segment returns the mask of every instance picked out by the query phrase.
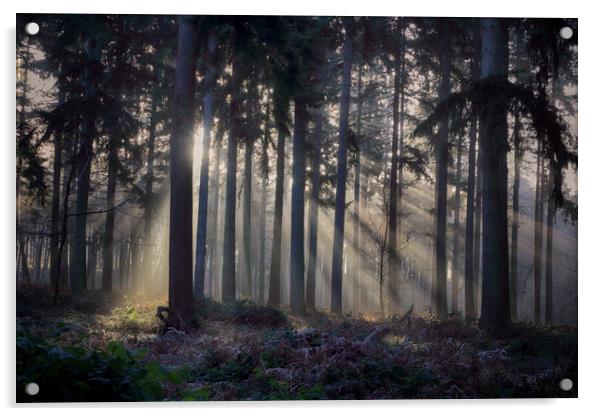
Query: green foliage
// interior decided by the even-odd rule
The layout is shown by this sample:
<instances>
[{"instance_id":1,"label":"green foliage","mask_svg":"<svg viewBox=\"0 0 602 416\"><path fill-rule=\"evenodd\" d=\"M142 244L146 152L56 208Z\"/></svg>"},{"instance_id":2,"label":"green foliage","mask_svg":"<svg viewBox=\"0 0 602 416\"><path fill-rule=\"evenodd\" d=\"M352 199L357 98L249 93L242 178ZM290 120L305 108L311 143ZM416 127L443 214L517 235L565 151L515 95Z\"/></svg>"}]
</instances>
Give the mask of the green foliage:
<instances>
[{"instance_id":1,"label":"green foliage","mask_svg":"<svg viewBox=\"0 0 602 416\"><path fill-rule=\"evenodd\" d=\"M74 402L97 401L149 401L160 400L163 396L163 383L170 382L178 385L181 381L177 373L168 371L155 362L144 363L145 352L141 350L129 351L120 343L113 341L108 344L105 349L98 351L89 351L77 345L65 347L56 346L25 333L17 333L17 402ZM40 384L40 392L35 396L26 395L25 386L31 382Z\"/></svg>"},{"instance_id":2,"label":"green foliage","mask_svg":"<svg viewBox=\"0 0 602 416\"><path fill-rule=\"evenodd\" d=\"M127 301L120 307L114 308L111 312L107 328L122 333L134 332L149 333L158 333L160 325L152 309L148 308L144 309L137 305Z\"/></svg>"}]
</instances>

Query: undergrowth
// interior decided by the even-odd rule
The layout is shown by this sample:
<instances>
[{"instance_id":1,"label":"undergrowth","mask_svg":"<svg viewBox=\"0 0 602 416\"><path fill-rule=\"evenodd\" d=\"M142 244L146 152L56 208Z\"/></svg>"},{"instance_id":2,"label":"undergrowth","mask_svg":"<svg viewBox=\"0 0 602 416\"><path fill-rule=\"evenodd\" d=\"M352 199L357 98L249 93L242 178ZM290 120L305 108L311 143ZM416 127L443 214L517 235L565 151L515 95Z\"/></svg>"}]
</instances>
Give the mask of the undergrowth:
<instances>
[{"instance_id":1,"label":"undergrowth","mask_svg":"<svg viewBox=\"0 0 602 416\"><path fill-rule=\"evenodd\" d=\"M285 400L529 397L577 397L577 331L573 328L517 324L493 337L455 316L444 320L392 317L382 321L368 321L354 316L336 317L323 313L297 316L244 301L222 304L207 299L195 305L195 317L201 324L187 332L172 330L163 331L155 313L160 302L89 294L85 300L65 299L63 305L32 301L30 292L17 296L21 306L18 318L17 351L17 400L22 401L89 401L170 400ZM40 395L25 396L24 385L34 381L40 383ZM572 391L564 392L558 388L559 381L567 376L576 383Z\"/></svg>"}]
</instances>

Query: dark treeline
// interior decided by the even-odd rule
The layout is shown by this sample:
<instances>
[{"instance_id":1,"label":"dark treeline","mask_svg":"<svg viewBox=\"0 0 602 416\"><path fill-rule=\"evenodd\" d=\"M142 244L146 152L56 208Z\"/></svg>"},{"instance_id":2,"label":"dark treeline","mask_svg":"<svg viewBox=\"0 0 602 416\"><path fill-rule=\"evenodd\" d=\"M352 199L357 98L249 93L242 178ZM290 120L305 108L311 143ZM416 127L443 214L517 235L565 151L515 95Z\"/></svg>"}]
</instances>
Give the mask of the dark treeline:
<instances>
[{"instance_id":1,"label":"dark treeline","mask_svg":"<svg viewBox=\"0 0 602 416\"><path fill-rule=\"evenodd\" d=\"M193 318L193 301L210 297L222 302L244 299L301 314L319 310L386 315L403 314L409 309L443 318L452 312L487 329L501 329L516 319L552 324L576 322L576 134L577 40L576 21L564 19L369 18L226 16L18 15L18 27L35 20L42 28L36 37L17 32L17 277L19 284L46 284L54 295L95 290L168 298L170 325L185 328ZM574 28L572 39L558 37L563 26Z\"/></svg>"}]
</instances>

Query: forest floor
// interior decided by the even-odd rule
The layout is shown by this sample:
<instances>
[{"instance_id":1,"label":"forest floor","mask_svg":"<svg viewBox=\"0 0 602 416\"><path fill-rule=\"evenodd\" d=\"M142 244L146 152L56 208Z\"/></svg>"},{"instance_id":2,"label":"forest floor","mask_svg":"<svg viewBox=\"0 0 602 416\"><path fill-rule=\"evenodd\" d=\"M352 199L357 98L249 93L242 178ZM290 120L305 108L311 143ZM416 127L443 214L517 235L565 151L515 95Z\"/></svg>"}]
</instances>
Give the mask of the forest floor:
<instances>
[{"instance_id":1,"label":"forest floor","mask_svg":"<svg viewBox=\"0 0 602 416\"><path fill-rule=\"evenodd\" d=\"M77 298L60 297L56 306L51 295L43 288L19 288L17 295L17 398L18 402L49 401L217 400L378 399L437 398L577 397L577 329L567 327L546 327L519 323L493 337L457 318L438 320L420 317L371 320L349 316L337 318L323 313L298 316L244 302L224 305L208 300L195 305L196 328L187 332L170 329L165 331L155 313L160 302L92 292ZM24 386L31 381L40 385L40 393L35 396L26 396ZM568 393L559 389L559 380L569 377L575 384Z\"/></svg>"}]
</instances>

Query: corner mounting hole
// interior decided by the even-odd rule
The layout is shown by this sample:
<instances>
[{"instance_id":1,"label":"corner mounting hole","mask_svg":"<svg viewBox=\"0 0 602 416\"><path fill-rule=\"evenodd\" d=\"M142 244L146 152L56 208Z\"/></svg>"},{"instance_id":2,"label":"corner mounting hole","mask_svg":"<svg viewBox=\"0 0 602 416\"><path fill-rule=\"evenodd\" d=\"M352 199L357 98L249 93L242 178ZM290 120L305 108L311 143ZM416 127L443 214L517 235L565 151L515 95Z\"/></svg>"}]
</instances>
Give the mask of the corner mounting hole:
<instances>
[{"instance_id":1,"label":"corner mounting hole","mask_svg":"<svg viewBox=\"0 0 602 416\"><path fill-rule=\"evenodd\" d=\"M559 32L560 37L566 40L572 38L573 34L573 30L571 27L567 26L563 27L562 27Z\"/></svg>"},{"instance_id":2,"label":"corner mounting hole","mask_svg":"<svg viewBox=\"0 0 602 416\"><path fill-rule=\"evenodd\" d=\"M559 382L559 386L561 390L565 391L569 391L573 388L573 384L572 380L568 378L564 378Z\"/></svg>"},{"instance_id":3,"label":"corner mounting hole","mask_svg":"<svg viewBox=\"0 0 602 416\"><path fill-rule=\"evenodd\" d=\"M37 23L33 22L30 22L25 25L25 31L28 35L32 35L33 36L38 34L40 29L39 25Z\"/></svg>"},{"instance_id":4,"label":"corner mounting hole","mask_svg":"<svg viewBox=\"0 0 602 416\"><path fill-rule=\"evenodd\" d=\"M25 387L25 391L28 395L33 396L37 395L39 393L40 389L39 385L36 383L28 383Z\"/></svg>"}]
</instances>

